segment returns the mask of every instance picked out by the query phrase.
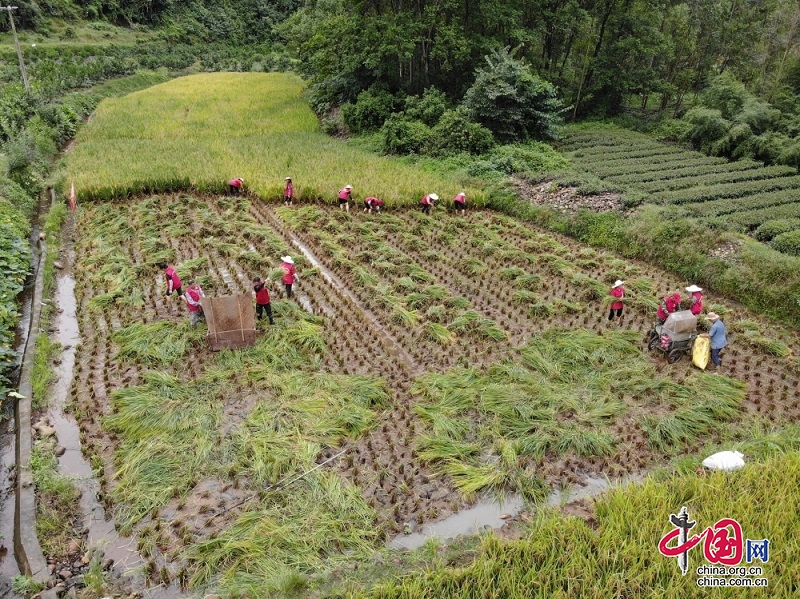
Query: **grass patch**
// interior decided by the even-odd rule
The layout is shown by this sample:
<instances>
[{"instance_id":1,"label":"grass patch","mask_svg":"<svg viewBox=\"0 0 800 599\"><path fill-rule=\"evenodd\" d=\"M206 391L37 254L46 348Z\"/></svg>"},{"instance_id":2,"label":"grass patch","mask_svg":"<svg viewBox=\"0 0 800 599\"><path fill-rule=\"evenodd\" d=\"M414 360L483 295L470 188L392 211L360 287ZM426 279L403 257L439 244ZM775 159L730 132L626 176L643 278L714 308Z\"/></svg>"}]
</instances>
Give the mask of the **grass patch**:
<instances>
[{"instance_id":1,"label":"grass patch","mask_svg":"<svg viewBox=\"0 0 800 599\"><path fill-rule=\"evenodd\" d=\"M69 540L77 535L75 528L81 516L79 491L70 479L58 473L58 462L51 449L46 448L40 443L35 443L32 449L30 464L37 493L37 506L36 531L45 555L61 556L68 544Z\"/></svg>"},{"instance_id":2,"label":"grass patch","mask_svg":"<svg viewBox=\"0 0 800 599\"><path fill-rule=\"evenodd\" d=\"M45 332L37 336L34 352L34 361L31 373L32 395L32 409L39 410L46 408L48 404L48 393L50 385L57 380L57 376L54 371L52 365L53 358L57 355L60 350L60 345L52 340Z\"/></svg>"}]
</instances>

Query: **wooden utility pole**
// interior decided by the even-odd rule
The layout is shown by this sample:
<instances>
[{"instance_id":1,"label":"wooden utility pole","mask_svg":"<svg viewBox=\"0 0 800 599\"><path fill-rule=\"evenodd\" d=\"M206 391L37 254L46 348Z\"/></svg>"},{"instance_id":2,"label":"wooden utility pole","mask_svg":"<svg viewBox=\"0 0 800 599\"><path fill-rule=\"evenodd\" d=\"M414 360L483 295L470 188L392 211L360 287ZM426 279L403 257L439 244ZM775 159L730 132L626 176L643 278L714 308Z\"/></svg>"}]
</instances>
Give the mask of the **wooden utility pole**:
<instances>
[{"instance_id":1,"label":"wooden utility pole","mask_svg":"<svg viewBox=\"0 0 800 599\"><path fill-rule=\"evenodd\" d=\"M0 6L0 9L8 12L11 28L13 34L16 51L17 52L20 70L25 90L29 91L30 87L23 57L17 35L13 18L12 11L19 8L15 6L6 6L4 7Z\"/></svg>"}]
</instances>

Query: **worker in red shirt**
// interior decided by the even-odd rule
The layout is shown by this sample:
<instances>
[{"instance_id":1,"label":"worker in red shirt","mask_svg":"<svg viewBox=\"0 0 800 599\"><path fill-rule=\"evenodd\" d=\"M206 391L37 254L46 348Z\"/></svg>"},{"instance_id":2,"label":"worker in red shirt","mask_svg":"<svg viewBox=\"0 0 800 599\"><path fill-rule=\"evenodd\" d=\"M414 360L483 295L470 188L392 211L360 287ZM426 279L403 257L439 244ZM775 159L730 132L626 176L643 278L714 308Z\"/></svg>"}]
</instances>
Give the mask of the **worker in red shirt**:
<instances>
[{"instance_id":1,"label":"worker in red shirt","mask_svg":"<svg viewBox=\"0 0 800 599\"><path fill-rule=\"evenodd\" d=\"M430 211L435 202L439 199L437 194L432 193L424 196L421 201L422 211L425 214L430 214Z\"/></svg>"},{"instance_id":2,"label":"worker in red shirt","mask_svg":"<svg viewBox=\"0 0 800 599\"><path fill-rule=\"evenodd\" d=\"M284 201L284 205L288 206L292 205L294 196L294 189L291 177L285 177Z\"/></svg>"},{"instance_id":3,"label":"worker in red shirt","mask_svg":"<svg viewBox=\"0 0 800 599\"><path fill-rule=\"evenodd\" d=\"M698 316L702 311L703 306L702 295L702 288L698 287L699 286L693 284L693 285L686 287L686 291L690 293L691 304L689 309L693 315Z\"/></svg>"},{"instance_id":4,"label":"worker in red shirt","mask_svg":"<svg viewBox=\"0 0 800 599\"><path fill-rule=\"evenodd\" d=\"M363 211L371 214L373 210L377 213L380 212L384 204L384 202L379 198L370 196L365 199L364 202L365 207Z\"/></svg>"},{"instance_id":5,"label":"worker in red shirt","mask_svg":"<svg viewBox=\"0 0 800 599\"><path fill-rule=\"evenodd\" d=\"M296 272L292 256L285 256L281 257L282 263L281 267L284 271L282 281L285 286L287 298L291 298L292 294L292 287L295 281L300 279Z\"/></svg>"},{"instance_id":6,"label":"worker in red shirt","mask_svg":"<svg viewBox=\"0 0 800 599\"><path fill-rule=\"evenodd\" d=\"M667 319L669 314L675 312L680 305L681 297L679 293L675 293L670 295L665 296L662 300L657 311L657 317L659 324L663 324Z\"/></svg>"},{"instance_id":7,"label":"worker in red shirt","mask_svg":"<svg viewBox=\"0 0 800 599\"><path fill-rule=\"evenodd\" d=\"M203 309L200 303L200 299L206 296L194 279L188 280L188 286L184 298L187 304L189 310L190 322L191 326L195 326L200 319L205 321L205 317Z\"/></svg>"},{"instance_id":8,"label":"worker in red shirt","mask_svg":"<svg viewBox=\"0 0 800 599\"><path fill-rule=\"evenodd\" d=\"M609 294L616 299L610 305L610 309L608 317L608 320L613 322L615 312L618 319L618 324L622 324L623 307L624 305L622 301L624 297L624 285L625 281L620 280L616 280Z\"/></svg>"},{"instance_id":9,"label":"worker in red shirt","mask_svg":"<svg viewBox=\"0 0 800 599\"><path fill-rule=\"evenodd\" d=\"M262 281L261 277L254 277L253 282L253 289L255 293L256 301L256 312L258 320L262 320L264 312L266 312L270 325L274 325L273 315L270 300L270 296L266 286L266 281Z\"/></svg>"},{"instance_id":10,"label":"worker in red shirt","mask_svg":"<svg viewBox=\"0 0 800 599\"><path fill-rule=\"evenodd\" d=\"M240 195L243 188L243 184L244 182L243 178L236 178L229 181L229 190L232 195Z\"/></svg>"},{"instance_id":11,"label":"worker in red shirt","mask_svg":"<svg viewBox=\"0 0 800 599\"><path fill-rule=\"evenodd\" d=\"M454 197L454 207L457 213L460 211L462 215L465 213L466 207L466 197L463 191Z\"/></svg>"},{"instance_id":12,"label":"worker in red shirt","mask_svg":"<svg viewBox=\"0 0 800 599\"><path fill-rule=\"evenodd\" d=\"M352 185L347 185L339 191L338 196L339 203L339 207L344 209L349 213L349 202L352 197Z\"/></svg>"},{"instance_id":13,"label":"worker in red shirt","mask_svg":"<svg viewBox=\"0 0 800 599\"><path fill-rule=\"evenodd\" d=\"M182 284L181 280L174 267L163 262L157 264L157 267L163 270L167 286L166 295L170 296L174 290L179 296L183 296Z\"/></svg>"}]
</instances>

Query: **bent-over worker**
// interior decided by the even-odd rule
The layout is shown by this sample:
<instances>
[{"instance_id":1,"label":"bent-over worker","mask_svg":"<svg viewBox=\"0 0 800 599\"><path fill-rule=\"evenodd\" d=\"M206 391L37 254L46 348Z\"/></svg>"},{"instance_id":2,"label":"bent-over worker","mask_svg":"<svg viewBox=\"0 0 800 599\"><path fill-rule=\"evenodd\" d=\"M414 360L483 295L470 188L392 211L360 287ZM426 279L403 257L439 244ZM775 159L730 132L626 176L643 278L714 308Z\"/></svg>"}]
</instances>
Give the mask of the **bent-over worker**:
<instances>
[{"instance_id":1,"label":"bent-over worker","mask_svg":"<svg viewBox=\"0 0 800 599\"><path fill-rule=\"evenodd\" d=\"M664 324L669 315L677 310L680 305L681 299L681 295L677 292L664 297L659 305L657 312L657 317L659 324Z\"/></svg>"},{"instance_id":2,"label":"bent-over worker","mask_svg":"<svg viewBox=\"0 0 800 599\"><path fill-rule=\"evenodd\" d=\"M439 199L437 194L432 193L424 196L421 201L422 211L425 214L430 214L430 211L435 202Z\"/></svg>"},{"instance_id":3,"label":"bent-over worker","mask_svg":"<svg viewBox=\"0 0 800 599\"><path fill-rule=\"evenodd\" d=\"M173 265L168 265L163 262L157 264L157 267L163 270L167 285L166 295L170 296L174 290L179 296L183 296L182 282Z\"/></svg>"},{"instance_id":4,"label":"bent-over worker","mask_svg":"<svg viewBox=\"0 0 800 599\"><path fill-rule=\"evenodd\" d=\"M232 195L240 195L243 188L244 178L236 178L229 181L229 190Z\"/></svg>"},{"instance_id":5,"label":"bent-over worker","mask_svg":"<svg viewBox=\"0 0 800 599\"><path fill-rule=\"evenodd\" d=\"M339 207L344 209L349 213L349 202L352 197L352 186L348 184L343 188L339 191L338 195Z\"/></svg>"},{"instance_id":6,"label":"bent-over worker","mask_svg":"<svg viewBox=\"0 0 800 599\"><path fill-rule=\"evenodd\" d=\"M270 326L274 324L269 292L266 287L266 281L264 281L259 277L254 277L253 282L253 288L256 298L256 312L258 320L262 320L264 312L266 312Z\"/></svg>"},{"instance_id":7,"label":"bent-over worker","mask_svg":"<svg viewBox=\"0 0 800 599\"><path fill-rule=\"evenodd\" d=\"M184 296L189 312L191 326L196 326L198 320L205 320L205 317L203 309L200 303L200 299L205 297L205 295L199 284L193 279L188 280L188 286Z\"/></svg>"},{"instance_id":8,"label":"bent-over worker","mask_svg":"<svg viewBox=\"0 0 800 599\"><path fill-rule=\"evenodd\" d=\"M702 295L702 288L698 287L698 286L694 284L684 289L691 294L690 296L691 304L689 309L693 315L698 316L702 311L703 306Z\"/></svg>"},{"instance_id":9,"label":"bent-over worker","mask_svg":"<svg viewBox=\"0 0 800 599\"><path fill-rule=\"evenodd\" d=\"M379 214L384 204L383 200L379 198L370 196L365 199L364 202L365 207L363 212L372 213L374 209L374 211Z\"/></svg>"}]
</instances>

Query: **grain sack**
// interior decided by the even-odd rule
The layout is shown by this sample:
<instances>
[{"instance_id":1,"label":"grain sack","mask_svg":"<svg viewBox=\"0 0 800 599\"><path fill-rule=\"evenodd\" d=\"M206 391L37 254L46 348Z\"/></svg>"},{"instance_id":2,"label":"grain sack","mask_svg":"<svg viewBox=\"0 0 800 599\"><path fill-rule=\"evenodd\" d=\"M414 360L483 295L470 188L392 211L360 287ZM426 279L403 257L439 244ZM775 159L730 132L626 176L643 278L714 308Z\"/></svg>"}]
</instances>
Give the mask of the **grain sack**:
<instances>
[{"instance_id":1,"label":"grain sack","mask_svg":"<svg viewBox=\"0 0 800 599\"><path fill-rule=\"evenodd\" d=\"M692 351L692 360L694 365L702 370L705 370L708 364L710 357L710 338L705 334L701 334L695 339Z\"/></svg>"}]
</instances>

